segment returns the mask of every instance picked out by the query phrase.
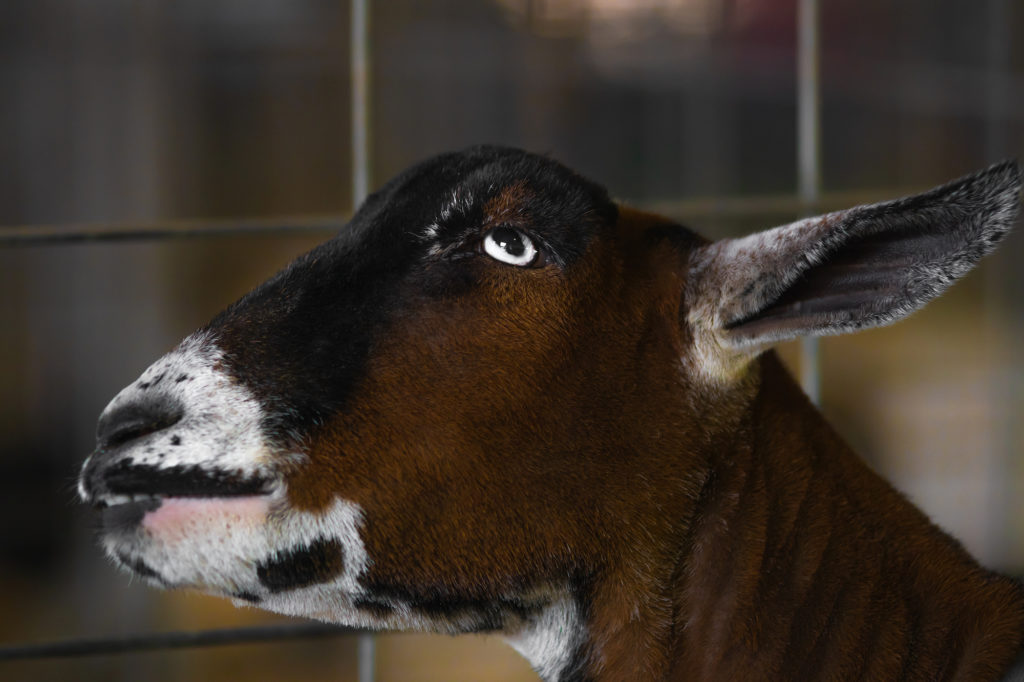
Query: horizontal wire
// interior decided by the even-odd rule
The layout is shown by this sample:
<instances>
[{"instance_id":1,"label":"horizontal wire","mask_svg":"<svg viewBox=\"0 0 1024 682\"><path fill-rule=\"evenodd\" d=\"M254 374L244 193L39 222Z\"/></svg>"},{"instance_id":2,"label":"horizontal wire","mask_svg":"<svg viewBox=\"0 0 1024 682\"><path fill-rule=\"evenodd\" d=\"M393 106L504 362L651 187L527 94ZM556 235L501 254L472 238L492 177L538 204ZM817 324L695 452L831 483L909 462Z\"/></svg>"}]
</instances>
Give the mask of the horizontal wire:
<instances>
[{"instance_id":1,"label":"horizontal wire","mask_svg":"<svg viewBox=\"0 0 1024 682\"><path fill-rule=\"evenodd\" d=\"M354 635L363 634L364 630L320 623L303 623L192 631L178 631L92 638L81 638L35 643L22 643L0 646L0 661L85 657L173 649L219 646L285 640Z\"/></svg>"},{"instance_id":2,"label":"horizontal wire","mask_svg":"<svg viewBox=\"0 0 1024 682\"><path fill-rule=\"evenodd\" d=\"M0 228L0 246L25 246L89 242L161 240L166 239L221 236L239 234L264 235L297 234L328 234L339 231L347 222L347 217L339 215L261 218L249 219L157 221L146 223L80 223L24 225Z\"/></svg>"},{"instance_id":3,"label":"horizontal wire","mask_svg":"<svg viewBox=\"0 0 1024 682\"><path fill-rule=\"evenodd\" d=\"M84 223L27 225L0 227L0 247L50 245L89 242L142 241L148 240L240 235L324 235L339 231L347 223L348 215L332 214L308 216L285 216L246 219L157 221L144 223ZM791 195L762 195L754 196L700 198L677 201L644 202L642 208L680 219L700 220L709 219L738 219L760 217L794 217L806 213L809 204ZM809 208L813 211L827 211L907 195L920 190L915 189L833 192L825 194Z\"/></svg>"}]
</instances>

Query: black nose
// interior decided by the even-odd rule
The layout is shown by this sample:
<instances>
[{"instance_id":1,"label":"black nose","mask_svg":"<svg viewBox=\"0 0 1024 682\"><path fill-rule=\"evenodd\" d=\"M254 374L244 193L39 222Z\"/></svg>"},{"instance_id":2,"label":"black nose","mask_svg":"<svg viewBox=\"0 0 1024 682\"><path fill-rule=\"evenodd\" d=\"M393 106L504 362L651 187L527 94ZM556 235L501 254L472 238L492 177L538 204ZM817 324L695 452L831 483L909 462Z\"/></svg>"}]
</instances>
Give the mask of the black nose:
<instances>
[{"instance_id":1,"label":"black nose","mask_svg":"<svg viewBox=\"0 0 1024 682\"><path fill-rule=\"evenodd\" d=\"M96 433L98 450L111 449L167 428L179 422L185 412L180 405L175 402L164 399L151 399L146 401L127 404L109 413L102 415L98 423Z\"/></svg>"}]
</instances>

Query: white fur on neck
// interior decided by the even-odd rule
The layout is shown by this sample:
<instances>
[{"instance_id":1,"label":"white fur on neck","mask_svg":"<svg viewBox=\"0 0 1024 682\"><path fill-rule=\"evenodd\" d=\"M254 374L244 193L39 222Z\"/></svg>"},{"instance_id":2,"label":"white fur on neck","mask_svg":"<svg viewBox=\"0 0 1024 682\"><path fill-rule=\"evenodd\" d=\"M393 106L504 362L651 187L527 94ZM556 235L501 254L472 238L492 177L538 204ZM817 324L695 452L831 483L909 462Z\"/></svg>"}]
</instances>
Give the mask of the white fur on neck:
<instances>
[{"instance_id":1,"label":"white fur on neck","mask_svg":"<svg viewBox=\"0 0 1024 682\"><path fill-rule=\"evenodd\" d=\"M584 636L584 628L577 603L568 592L564 592L547 606L538 616L516 633L504 636L507 643L527 659L541 677L548 682L558 682L566 669L571 663L576 652L582 644Z\"/></svg>"}]
</instances>

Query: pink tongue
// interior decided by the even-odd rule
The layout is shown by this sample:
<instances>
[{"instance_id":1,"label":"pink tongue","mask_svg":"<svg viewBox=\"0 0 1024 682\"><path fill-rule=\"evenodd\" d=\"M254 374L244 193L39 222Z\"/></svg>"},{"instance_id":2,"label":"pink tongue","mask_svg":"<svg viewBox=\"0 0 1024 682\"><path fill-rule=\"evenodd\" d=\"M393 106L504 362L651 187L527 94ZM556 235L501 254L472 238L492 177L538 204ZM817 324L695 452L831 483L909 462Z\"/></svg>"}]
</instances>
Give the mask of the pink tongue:
<instances>
[{"instance_id":1,"label":"pink tongue","mask_svg":"<svg viewBox=\"0 0 1024 682\"><path fill-rule=\"evenodd\" d=\"M141 525L154 532L180 528L200 520L234 521L243 524L262 522L269 510L269 506L266 496L245 496L226 498L166 498L158 508L145 514Z\"/></svg>"}]
</instances>

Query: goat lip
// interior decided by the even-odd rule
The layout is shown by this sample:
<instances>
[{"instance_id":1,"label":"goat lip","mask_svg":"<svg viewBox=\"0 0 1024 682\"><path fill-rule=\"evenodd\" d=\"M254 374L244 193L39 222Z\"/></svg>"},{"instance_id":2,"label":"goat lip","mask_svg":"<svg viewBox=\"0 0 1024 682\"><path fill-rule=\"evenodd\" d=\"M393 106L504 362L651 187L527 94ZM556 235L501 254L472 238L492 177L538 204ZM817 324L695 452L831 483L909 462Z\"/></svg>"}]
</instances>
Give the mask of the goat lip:
<instances>
[{"instance_id":1,"label":"goat lip","mask_svg":"<svg viewBox=\"0 0 1024 682\"><path fill-rule=\"evenodd\" d=\"M148 506L155 508L161 504L163 500L162 496L154 495L138 495L116 494L108 494L94 497L91 501L92 507L98 511L121 507L128 505L137 505Z\"/></svg>"},{"instance_id":2,"label":"goat lip","mask_svg":"<svg viewBox=\"0 0 1024 682\"><path fill-rule=\"evenodd\" d=\"M126 495L108 494L95 497L88 503L94 510L105 514L111 510L133 507L139 508L146 512L156 511L166 502L172 502L182 500L210 501L215 500L227 501L264 498L269 499L273 498L276 493L275 489L269 488L266 492L232 495L161 495L157 494L137 495Z\"/></svg>"},{"instance_id":3,"label":"goat lip","mask_svg":"<svg viewBox=\"0 0 1024 682\"><path fill-rule=\"evenodd\" d=\"M94 497L94 505L102 507L150 499L179 498L225 498L269 495L278 487L276 477L263 474L211 469L193 466L158 467L124 460L102 471L101 476L103 493Z\"/></svg>"},{"instance_id":4,"label":"goat lip","mask_svg":"<svg viewBox=\"0 0 1024 682\"><path fill-rule=\"evenodd\" d=\"M162 506L163 500L157 497L141 497L123 501L110 500L109 502L104 502L102 506L96 505L101 511L103 528L106 532L127 531L137 527L147 513L155 510Z\"/></svg>"},{"instance_id":5,"label":"goat lip","mask_svg":"<svg viewBox=\"0 0 1024 682\"><path fill-rule=\"evenodd\" d=\"M231 514L243 516L264 515L272 504L273 492L253 495L203 496L115 495L109 495L94 502L94 508L99 512L103 531L108 534L119 535L130 534L141 528L152 530L155 526L166 525L168 519L178 520L199 510L204 513Z\"/></svg>"}]
</instances>

